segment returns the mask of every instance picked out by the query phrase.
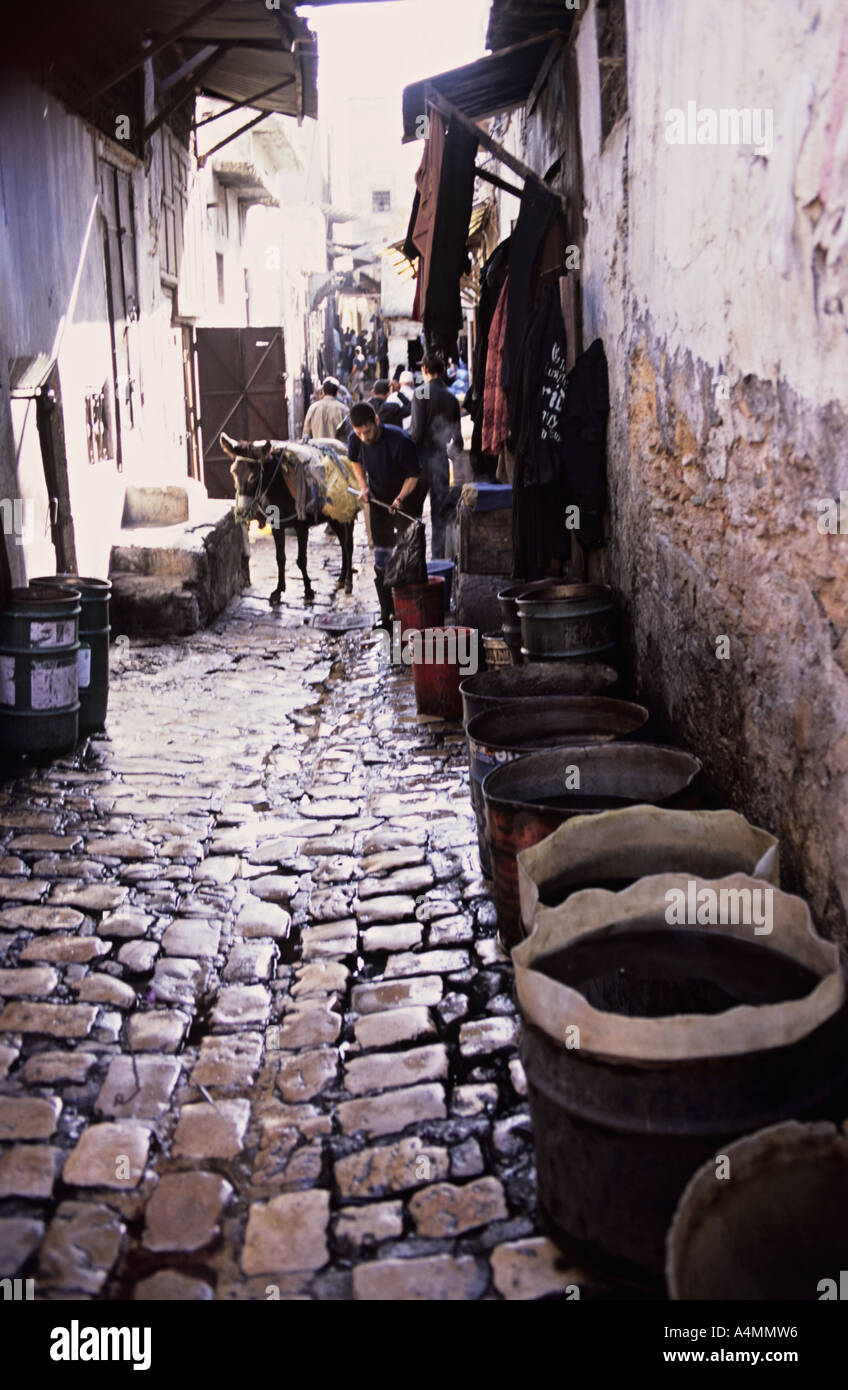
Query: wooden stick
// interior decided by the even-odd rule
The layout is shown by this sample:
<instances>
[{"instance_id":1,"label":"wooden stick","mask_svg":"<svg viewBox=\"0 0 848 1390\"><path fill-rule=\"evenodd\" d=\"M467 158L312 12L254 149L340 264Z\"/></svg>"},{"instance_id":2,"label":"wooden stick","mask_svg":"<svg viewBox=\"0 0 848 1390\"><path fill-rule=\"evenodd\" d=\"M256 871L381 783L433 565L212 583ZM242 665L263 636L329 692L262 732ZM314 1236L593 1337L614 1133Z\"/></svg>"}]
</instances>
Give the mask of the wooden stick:
<instances>
[{"instance_id":1,"label":"wooden stick","mask_svg":"<svg viewBox=\"0 0 848 1390\"><path fill-rule=\"evenodd\" d=\"M522 190L514 185L510 184L481 166L475 165L475 171L476 175L504 191L520 198L522 194Z\"/></svg>"}]
</instances>

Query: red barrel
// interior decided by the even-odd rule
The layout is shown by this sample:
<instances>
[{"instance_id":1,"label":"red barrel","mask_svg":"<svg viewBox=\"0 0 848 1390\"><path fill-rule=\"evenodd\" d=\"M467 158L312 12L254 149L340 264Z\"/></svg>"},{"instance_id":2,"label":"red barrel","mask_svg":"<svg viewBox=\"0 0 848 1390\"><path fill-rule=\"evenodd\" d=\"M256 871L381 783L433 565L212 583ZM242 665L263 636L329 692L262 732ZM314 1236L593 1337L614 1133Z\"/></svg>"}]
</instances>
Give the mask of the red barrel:
<instances>
[{"instance_id":1,"label":"red barrel","mask_svg":"<svg viewBox=\"0 0 848 1390\"><path fill-rule=\"evenodd\" d=\"M477 634L475 629L463 627L429 627L423 631L413 646L412 669L417 711L420 713L447 719L462 719L462 701L459 689L461 681L470 674L469 657L476 671L477 649Z\"/></svg>"},{"instance_id":2,"label":"red barrel","mask_svg":"<svg viewBox=\"0 0 848 1390\"><path fill-rule=\"evenodd\" d=\"M427 628L436 628L443 620L445 609L445 581L443 576L431 576L426 584L417 584L394 587L392 591L393 595L395 618L400 621L403 632L409 628L420 630Z\"/></svg>"}]
</instances>

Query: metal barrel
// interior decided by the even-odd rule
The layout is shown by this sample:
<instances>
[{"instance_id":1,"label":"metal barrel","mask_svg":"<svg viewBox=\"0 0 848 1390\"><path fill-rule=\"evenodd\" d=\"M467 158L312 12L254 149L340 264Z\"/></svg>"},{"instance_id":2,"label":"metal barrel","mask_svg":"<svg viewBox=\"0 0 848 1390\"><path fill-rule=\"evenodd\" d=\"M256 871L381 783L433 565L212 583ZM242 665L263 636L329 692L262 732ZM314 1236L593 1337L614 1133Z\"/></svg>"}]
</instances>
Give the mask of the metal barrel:
<instances>
[{"instance_id":1,"label":"metal barrel","mask_svg":"<svg viewBox=\"0 0 848 1390\"><path fill-rule=\"evenodd\" d=\"M569 663L526 663L522 666L506 666L488 670L466 678L460 687L465 725L475 715L509 701L526 698L589 695L608 689L616 683L619 676L613 667L599 663L574 661Z\"/></svg>"},{"instance_id":2,"label":"metal barrel","mask_svg":"<svg viewBox=\"0 0 848 1390\"><path fill-rule=\"evenodd\" d=\"M516 855L546 837L571 816L590 814L640 803L661 804L685 789L701 769L700 761L681 749L660 745L621 742L583 746L571 745L525 756L489 772L482 786L499 934L504 947L509 950L523 939Z\"/></svg>"},{"instance_id":3,"label":"metal barrel","mask_svg":"<svg viewBox=\"0 0 848 1390\"><path fill-rule=\"evenodd\" d=\"M819 1301L828 1294L833 1299L848 1297L844 1256L848 1246L848 1206L843 1199L848 1183L848 1145L835 1124L825 1122L805 1125L792 1120L760 1130L726 1147L727 1167L733 1182L716 1182L717 1155L712 1155L690 1180L678 1204L666 1241L666 1277L671 1300Z\"/></svg>"},{"instance_id":4,"label":"metal barrel","mask_svg":"<svg viewBox=\"0 0 848 1390\"><path fill-rule=\"evenodd\" d=\"M518 665L522 663L522 644L521 627L517 607L517 599L523 595L539 594L543 590L556 585L558 581L540 580L529 583L519 581L501 590L497 596L502 618L502 627L503 635L513 654L513 664Z\"/></svg>"},{"instance_id":5,"label":"metal barrel","mask_svg":"<svg viewBox=\"0 0 848 1390\"><path fill-rule=\"evenodd\" d=\"M412 669L416 706L419 713L451 720L460 720L462 705L459 691L462 675L460 642L465 652L471 652L475 629L464 627L429 627L420 634L420 650L413 649Z\"/></svg>"},{"instance_id":6,"label":"metal barrel","mask_svg":"<svg viewBox=\"0 0 848 1390\"><path fill-rule=\"evenodd\" d=\"M73 747L79 735L79 710L77 660L79 648L77 625L80 612L80 593L74 589L56 586L39 589L13 588L6 607L0 614L0 748L11 756L53 754Z\"/></svg>"},{"instance_id":7,"label":"metal barrel","mask_svg":"<svg viewBox=\"0 0 848 1390\"><path fill-rule=\"evenodd\" d=\"M30 588L58 587L77 590L81 597L81 611L79 621L78 685L80 705L79 720L79 733L84 735L103 728L106 718L109 689L109 655L110 621L109 617L111 581L62 573L54 576L43 576L30 580Z\"/></svg>"},{"instance_id":8,"label":"metal barrel","mask_svg":"<svg viewBox=\"0 0 848 1390\"><path fill-rule=\"evenodd\" d=\"M523 656L530 660L609 660L617 650L617 608L608 585L583 585L555 585L519 596L516 602L521 631L521 648Z\"/></svg>"},{"instance_id":9,"label":"metal barrel","mask_svg":"<svg viewBox=\"0 0 848 1390\"><path fill-rule=\"evenodd\" d=\"M392 587L394 611L396 619L401 622L402 630L413 629L421 631L426 628L435 628L443 622L445 609L445 579L443 575L429 577L427 583Z\"/></svg>"},{"instance_id":10,"label":"metal barrel","mask_svg":"<svg viewBox=\"0 0 848 1390\"><path fill-rule=\"evenodd\" d=\"M683 1191L701 1164L705 1165L700 1218L712 1215L712 1246L729 1281L709 1289L704 1248L690 1250L684 1262L679 1239L676 1266L695 1276L685 1295L694 1298L795 1297L790 1285L773 1282L768 1293L753 1293L750 1249L724 1215L734 1209L757 1240L764 1261L778 1253L758 1219L765 1207L754 1208L731 1144L742 1136L793 1118L842 1120L848 1082L848 1001L838 948L817 935L803 900L773 888L773 934L757 936L752 924L681 928L666 921L668 886L688 892L689 874L645 877L620 894L588 890L570 899L570 912L555 934L539 927L513 954L516 993L522 1020L521 1057L527 1078L541 1223L569 1260L637 1284L662 1290L668 1228ZM797 1186L787 1183L781 1200L768 1205L775 1224L780 1210L788 1214L795 1248L808 1240L805 1199ZM695 893L732 884L735 891L762 886L762 881L735 875L722 880L694 880ZM717 1156L730 1157L729 1168L716 1168Z\"/></svg>"},{"instance_id":11,"label":"metal barrel","mask_svg":"<svg viewBox=\"0 0 848 1390\"><path fill-rule=\"evenodd\" d=\"M480 864L485 875L492 877L492 867L485 830L485 808L482 787L484 778L495 768L529 753L554 748L562 744L600 742L625 737L643 725L648 720L648 711L642 706L623 701L601 697L566 696L549 699L538 698L510 701L474 716L465 728L468 747L470 794L477 824Z\"/></svg>"}]
</instances>

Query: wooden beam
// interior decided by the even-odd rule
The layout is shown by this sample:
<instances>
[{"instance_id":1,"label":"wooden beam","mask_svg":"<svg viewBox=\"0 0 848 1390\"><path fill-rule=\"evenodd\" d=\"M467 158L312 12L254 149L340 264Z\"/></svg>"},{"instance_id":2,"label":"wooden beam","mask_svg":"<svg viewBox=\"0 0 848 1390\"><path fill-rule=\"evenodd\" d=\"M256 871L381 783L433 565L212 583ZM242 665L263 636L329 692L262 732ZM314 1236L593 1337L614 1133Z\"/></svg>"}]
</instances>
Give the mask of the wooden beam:
<instances>
[{"instance_id":1,"label":"wooden beam","mask_svg":"<svg viewBox=\"0 0 848 1390\"><path fill-rule=\"evenodd\" d=\"M544 86L549 76L554 63L563 51L564 47L563 39L560 34L560 38L552 43L543 61L526 103L526 109L527 115L532 114Z\"/></svg>"},{"instance_id":2,"label":"wooden beam","mask_svg":"<svg viewBox=\"0 0 848 1390\"><path fill-rule=\"evenodd\" d=\"M254 106L260 100L279 90L291 85L294 79L291 75L282 81L274 84L260 91L241 101L234 101L222 110L209 115L192 124L192 129L198 129L235 110Z\"/></svg>"},{"instance_id":3,"label":"wooden beam","mask_svg":"<svg viewBox=\"0 0 848 1390\"><path fill-rule=\"evenodd\" d=\"M194 93L200 80L219 60L227 50L226 45L220 45L193 71L191 75L183 84L180 90L153 118L145 128L142 137L145 144L166 120L167 121L177 108Z\"/></svg>"},{"instance_id":4,"label":"wooden beam","mask_svg":"<svg viewBox=\"0 0 848 1390\"><path fill-rule=\"evenodd\" d=\"M219 45L207 45L199 50L195 55L184 62L173 72L157 84L157 94L161 97L176 86L185 78L189 76L199 68L213 52L218 53Z\"/></svg>"},{"instance_id":5,"label":"wooden beam","mask_svg":"<svg viewBox=\"0 0 848 1390\"><path fill-rule=\"evenodd\" d=\"M506 192L520 198L522 194L522 190L514 185L510 184L481 166L477 165L475 168L475 174L479 177Z\"/></svg>"},{"instance_id":6,"label":"wooden beam","mask_svg":"<svg viewBox=\"0 0 848 1390\"><path fill-rule=\"evenodd\" d=\"M564 211L567 207L567 199L543 181L540 175L494 140L488 133L483 131L468 117L432 86L426 89L425 100L448 120L456 122L477 138L478 142L501 162L523 179L544 191L552 198L559 201Z\"/></svg>"},{"instance_id":7,"label":"wooden beam","mask_svg":"<svg viewBox=\"0 0 848 1390\"><path fill-rule=\"evenodd\" d=\"M271 115L276 114L268 111L261 111L252 119L215 145L202 156L198 158L198 167L203 167L210 156L241 135L245 133Z\"/></svg>"},{"instance_id":8,"label":"wooden beam","mask_svg":"<svg viewBox=\"0 0 848 1390\"><path fill-rule=\"evenodd\" d=\"M90 104L138 69L148 60L156 56L190 29L196 22L221 8L226 0L208 0L205 4L157 40L145 47L140 55L128 61L106 82L85 98L85 105Z\"/></svg>"}]
</instances>

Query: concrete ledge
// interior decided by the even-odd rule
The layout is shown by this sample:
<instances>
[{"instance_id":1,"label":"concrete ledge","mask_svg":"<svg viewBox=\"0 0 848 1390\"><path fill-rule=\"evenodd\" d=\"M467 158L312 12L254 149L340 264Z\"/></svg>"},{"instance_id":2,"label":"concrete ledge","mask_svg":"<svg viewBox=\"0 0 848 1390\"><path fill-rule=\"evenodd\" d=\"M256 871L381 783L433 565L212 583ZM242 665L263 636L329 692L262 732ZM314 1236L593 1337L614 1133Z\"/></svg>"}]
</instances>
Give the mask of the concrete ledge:
<instances>
[{"instance_id":1,"label":"concrete ledge","mask_svg":"<svg viewBox=\"0 0 848 1390\"><path fill-rule=\"evenodd\" d=\"M215 501L195 510L205 513L187 525L123 529L118 544L112 548L110 567L112 583L112 627L115 634L162 636L184 635L205 626L250 579L245 528L235 522L232 505Z\"/></svg>"}]
</instances>

